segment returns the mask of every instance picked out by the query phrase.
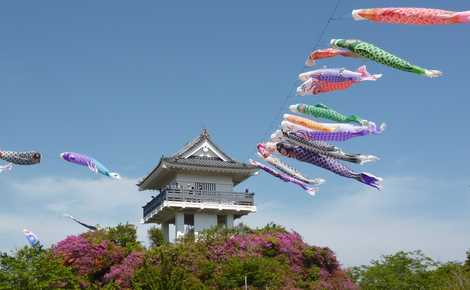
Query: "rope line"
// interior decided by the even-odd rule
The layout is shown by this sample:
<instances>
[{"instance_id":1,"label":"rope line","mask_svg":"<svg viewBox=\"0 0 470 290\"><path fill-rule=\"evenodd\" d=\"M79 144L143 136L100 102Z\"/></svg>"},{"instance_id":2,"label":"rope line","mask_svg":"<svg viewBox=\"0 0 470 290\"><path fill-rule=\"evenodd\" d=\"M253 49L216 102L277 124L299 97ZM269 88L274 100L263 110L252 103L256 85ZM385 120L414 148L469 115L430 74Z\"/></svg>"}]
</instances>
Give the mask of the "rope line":
<instances>
[{"instance_id":1,"label":"rope line","mask_svg":"<svg viewBox=\"0 0 470 290\"><path fill-rule=\"evenodd\" d=\"M272 131L275 124L288 102L290 98L295 97L295 93L292 97L292 95L298 83L298 80L295 80L291 86L288 93L285 97L278 111L274 116L274 117L267 128L261 139L256 143L259 143L266 139L268 134ZM313 50L317 49L323 38L331 22L336 19L333 17L335 16L341 0L337 0L336 4L331 14L321 31L318 38L313 47ZM299 72L297 75L305 71L306 67L304 63L301 68L298 70ZM257 150L255 146L253 153L249 156L256 154Z\"/></svg>"}]
</instances>

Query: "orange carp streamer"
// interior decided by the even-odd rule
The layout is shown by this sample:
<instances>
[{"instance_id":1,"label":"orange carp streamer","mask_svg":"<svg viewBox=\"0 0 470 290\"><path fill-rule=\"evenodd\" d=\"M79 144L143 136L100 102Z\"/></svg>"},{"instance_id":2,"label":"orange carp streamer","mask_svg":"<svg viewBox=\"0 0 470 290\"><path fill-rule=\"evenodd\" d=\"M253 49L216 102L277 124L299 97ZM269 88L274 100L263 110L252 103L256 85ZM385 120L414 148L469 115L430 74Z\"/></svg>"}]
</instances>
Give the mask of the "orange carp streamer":
<instances>
[{"instance_id":1,"label":"orange carp streamer","mask_svg":"<svg viewBox=\"0 0 470 290\"><path fill-rule=\"evenodd\" d=\"M332 48L328 48L324 49L319 49L311 52L308 57L305 63L306 66L314 66L317 60L326 58L330 58L338 56L351 57L360 57L351 52L351 51Z\"/></svg>"},{"instance_id":2,"label":"orange carp streamer","mask_svg":"<svg viewBox=\"0 0 470 290\"><path fill-rule=\"evenodd\" d=\"M367 20L375 22L398 24L427 25L440 25L449 24L470 23L470 11L457 12L438 9L424 8L410 8L405 7L401 8L382 8L360 9L352 11L352 17L356 20Z\"/></svg>"},{"instance_id":3,"label":"orange carp streamer","mask_svg":"<svg viewBox=\"0 0 470 290\"><path fill-rule=\"evenodd\" d=\"M335 131L336 128L333 126L328 126L318 122L305 118L294 115L288 114L284 114L283 119L285 120L293 123L316 131L331 132Z\"/></svg>"}]
</instances>

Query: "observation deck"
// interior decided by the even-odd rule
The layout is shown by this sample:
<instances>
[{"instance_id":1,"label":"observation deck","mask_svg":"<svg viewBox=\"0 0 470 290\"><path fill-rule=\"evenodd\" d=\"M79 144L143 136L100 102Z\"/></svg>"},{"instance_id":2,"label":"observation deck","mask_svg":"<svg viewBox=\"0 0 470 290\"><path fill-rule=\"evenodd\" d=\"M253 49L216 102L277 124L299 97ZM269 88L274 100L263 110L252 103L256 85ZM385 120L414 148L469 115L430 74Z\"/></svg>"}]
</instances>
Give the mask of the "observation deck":
<instances>
[{"instance_id":1,"label":"observation deck","mask_svg":"<svg viewBox=\"0 0 470 290\"><path fill-rule=\"evenodd\" d=\"M163 223L169 219L174 215L175 209L183 209L187 212L191 211L221 214L227 214L232 213L235 219L249 213L256 212L256 207L254 201L254 193L246 192L233 192L213 191L190 189L167 189L161 192L143 207L144 215L143 219L145 223Z\"/></svg>"}]
</instances>

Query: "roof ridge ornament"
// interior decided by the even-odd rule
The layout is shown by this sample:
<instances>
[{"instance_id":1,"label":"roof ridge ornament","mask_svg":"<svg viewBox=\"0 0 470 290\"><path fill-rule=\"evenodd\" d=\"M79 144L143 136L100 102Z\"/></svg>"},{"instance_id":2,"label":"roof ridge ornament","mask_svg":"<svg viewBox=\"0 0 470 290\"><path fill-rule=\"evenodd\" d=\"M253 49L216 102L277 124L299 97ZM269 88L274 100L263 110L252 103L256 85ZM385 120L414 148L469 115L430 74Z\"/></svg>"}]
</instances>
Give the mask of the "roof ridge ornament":
<instances>
[{"instance_id":1,"label":"roof ridge ornament","mask_svg":"<svg viewBox=\"0 0 470 290\"><path fill-rule=\"evenodd\" d=\"M167 157L162 156L159 162L150 173L138 182L139 190L145 190L158 189L167 184L168 178L172 178L176 172L189 170L194 171L203 172L203 174L210 174L217 175L221 174L225 176L229 175L233 177L233 183L236 185L243 181L254 173L257 169L256 167L233 159L220 149L211 139L208 130L203 128L199 136L190 142L175 154Z\"/></svg>"},{"instance_id":2,"label":"roof ridge ornament","mask_svg":"<svg viewBox=\"0 0 470 290\"><path fill-rule=\"evenodd\" d=\"M205 128L203 128L201 133L201 137L210 138L210 136L207 129Z\"/></svg>"}]
</instances>

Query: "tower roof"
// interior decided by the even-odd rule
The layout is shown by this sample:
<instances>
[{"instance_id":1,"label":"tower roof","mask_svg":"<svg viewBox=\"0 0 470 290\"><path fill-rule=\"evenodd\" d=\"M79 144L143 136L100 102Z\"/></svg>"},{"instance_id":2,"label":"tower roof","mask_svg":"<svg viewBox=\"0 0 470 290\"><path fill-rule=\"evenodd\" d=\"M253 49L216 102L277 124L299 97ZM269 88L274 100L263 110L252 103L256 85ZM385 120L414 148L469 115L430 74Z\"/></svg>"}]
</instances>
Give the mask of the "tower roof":
<instances>
[{"instance_id":1,"label":"tower roof","mask_svg":"<svg viewBox=\"0 0 470 290\"><path fill-rule=\"evenodd\" d=\"M181 150L170 156L162 156L157 166L145 177L137 184L140 190L155 189L159 189L166 185L175 177L177 173L186 171L193 172L218 174L231 176L235 186L250 176L256 171L256 167L234 160L220 149L211 139L207 130L203 129L200 135L192 141L185 145Z\"/></svg>"}]
</instances>

